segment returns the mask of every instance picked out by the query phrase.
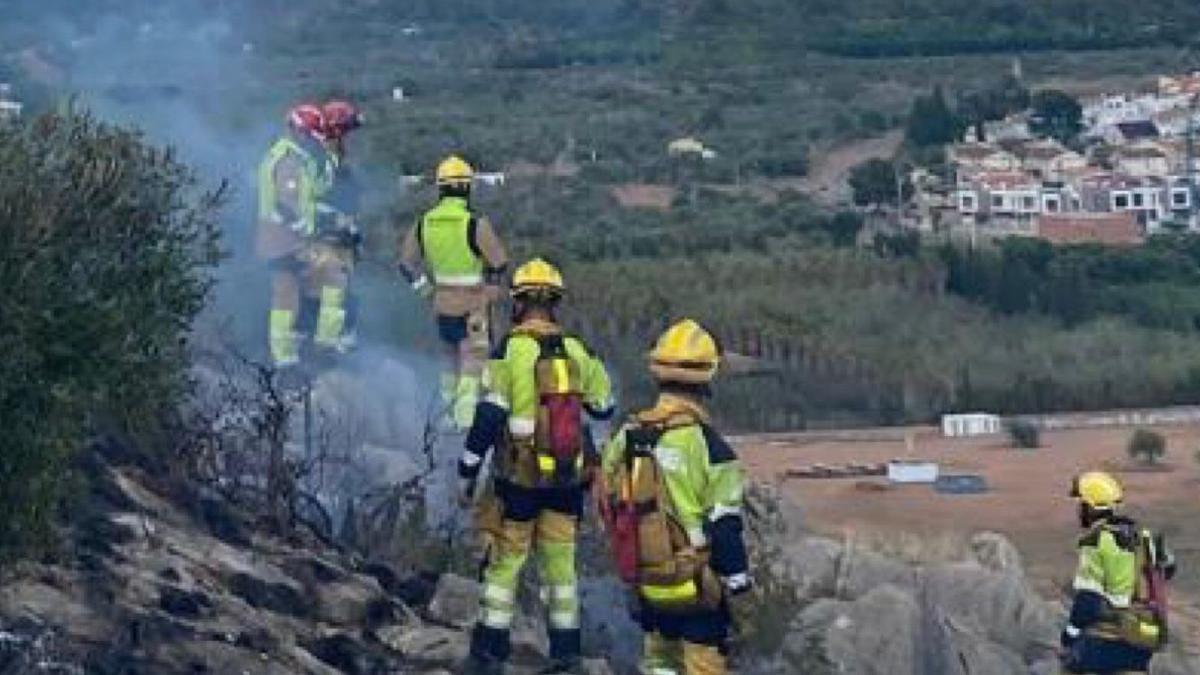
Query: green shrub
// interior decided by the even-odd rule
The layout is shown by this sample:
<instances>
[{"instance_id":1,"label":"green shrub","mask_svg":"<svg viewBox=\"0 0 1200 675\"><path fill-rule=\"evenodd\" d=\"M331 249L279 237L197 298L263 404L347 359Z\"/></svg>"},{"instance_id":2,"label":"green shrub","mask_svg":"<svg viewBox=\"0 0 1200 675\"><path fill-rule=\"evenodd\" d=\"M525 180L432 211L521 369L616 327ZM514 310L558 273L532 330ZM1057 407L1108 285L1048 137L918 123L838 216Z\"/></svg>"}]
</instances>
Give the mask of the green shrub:
<instances>
[{"instance_id":1,"label":"green shrub","mask_svg":"<svg viewBox=\"0 0 1200 675\"><path fill-rule=\"evenodd\" d=\"M1146 429L1136 429L1128 442L1127 452L1131 458L1149 464L1154 464L1166 454L1166 440L1162 434Z\"/></svg>"},{"instance_id":2,"label":"green shrub","mask_svg":"<svg viewBox=\"0 0 1200 675\"><path fill-rule=\"evenodd\" d=\"M203 306L210 288L209 268L218 260L213 216L220 194L199 194L192 176L169 152L148 147L137 134L97 123L88 116L70 112L0 129L0 288L0 320L5 328L0 333L0 417L0 506L7 516L0 522L0 556L13 556L45 542L69 475L70 457L94 433L141 439L160 431L185 389L186 339L190 321Z\"/></svg>"},{"instance_id":3,"label":"green shrub","mask_svg":"<svg viewBox=\"0 0 1200 675\"><path fill-rule=\"evenodd\" d=\"M1040 447L1040 429L1034 424L1024 420L1015 420L1009 424L1007 428L1013 447L1027 449L1032 449Z\"/></svg>"}]
</instances>

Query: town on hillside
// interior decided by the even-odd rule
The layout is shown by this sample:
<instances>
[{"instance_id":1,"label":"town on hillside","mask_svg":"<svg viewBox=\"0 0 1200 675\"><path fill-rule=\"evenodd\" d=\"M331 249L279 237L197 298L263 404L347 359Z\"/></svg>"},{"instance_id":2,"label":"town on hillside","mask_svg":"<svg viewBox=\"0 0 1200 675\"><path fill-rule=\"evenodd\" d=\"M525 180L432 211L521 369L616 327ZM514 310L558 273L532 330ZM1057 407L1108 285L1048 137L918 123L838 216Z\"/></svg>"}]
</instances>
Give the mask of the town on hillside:
<instances>
[{"instance_id":1,"label":"town on hillside","mask_svg":"<svg viewBox=\"0 0 1200 675\"><path fill-rule=\"evenodd\" d=\"M913 197L900 222L917 231L945 233L971 239L1034 235L1058 244L1091 242L1133 246L1152 234L1200 230L1200 202L1197 197L1199 159L1194 138L1200 116L1200 71L1181 76L1160 76L1150 91L1105 94L1080 101L1079 133L1065 144L1047 132L1031 109L1016 113L967 133L967 138L946 148L947 169L943 175L917 168L912 175Z\"/></svg>"}]
</instances>

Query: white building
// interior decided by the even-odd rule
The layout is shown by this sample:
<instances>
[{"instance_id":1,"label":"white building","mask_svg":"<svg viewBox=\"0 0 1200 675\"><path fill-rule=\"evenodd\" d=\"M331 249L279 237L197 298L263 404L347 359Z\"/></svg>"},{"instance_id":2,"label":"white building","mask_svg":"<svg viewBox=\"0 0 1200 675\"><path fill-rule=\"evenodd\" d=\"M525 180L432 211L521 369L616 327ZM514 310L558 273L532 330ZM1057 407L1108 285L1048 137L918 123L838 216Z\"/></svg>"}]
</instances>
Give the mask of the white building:
<instances>
[{"instance_id":1,"label":"white building","mask_svg":"<svg viewBox=\"0 0 1200 675\"><path fill-rule=\"evenodd\" d=\"M942 432L944 437L964 437L988 435L1000 433L1003 427L999 416L985 413L966 413L964 414L948 414L942 416Z\"/></svg>"}]
</instances>

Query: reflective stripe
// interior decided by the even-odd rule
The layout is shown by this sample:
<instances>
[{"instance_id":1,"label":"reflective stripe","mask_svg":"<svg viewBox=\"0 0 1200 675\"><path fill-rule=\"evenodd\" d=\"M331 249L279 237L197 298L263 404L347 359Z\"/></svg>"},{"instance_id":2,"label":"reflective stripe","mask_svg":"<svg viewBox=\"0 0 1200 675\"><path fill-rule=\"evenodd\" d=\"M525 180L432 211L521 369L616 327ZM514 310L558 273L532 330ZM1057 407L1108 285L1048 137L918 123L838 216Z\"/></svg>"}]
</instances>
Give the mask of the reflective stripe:
<instances>
[{"instance_id":1,"label":"reflective stripe","mask_svg":"<svg viewBox=\"0 0 1200 675\"><path fill-rule=\"evenodd\" d=\"M460 460L464 466L472 468L481 464L483 458L475 453L468 450L465 450Z\"/></svg>"},{"instance_id":2,"label":"reflective stripe","mask_svg":"<svg viewBox=\"0 0 1200 675\"><path fill-rule=\"evenodd\" d=\"M695 528L689 528L687 531L687 535L691 546L698 548L706 546L708 542L705 534L702 528L699 527Z\"/></svg>"},{"instance_id":3,"label":"reflective stripe","mask_svg":"<svg viewBox=\"0 0 1200 675\"><path fill-rule=\"evenodd\" d=\"M515 591L498 585L488 584L484 586L483 598L486 601L501 603L512 605L515 599Z\"/></svg>"},{"instance_id":4,"label":"reflective stripe","mask_svg":"<svg viewBox=\"0 0 1200 675\"><path fill-rule=\"evenodd\" d=\"M569 393L570 387L570 373L566 359L556 359L552 362L555 373L555 381L558 385L558 394L565 394Z\"/></svg>"},{"instance_id":5,"label":"reflective stripe","mask_svg":"<svg viewBox=\"0 0 1200 675\"><path fill-rule=\"evenodd\" d=\"M578 587L574 584L561 584L557 586L550 586L550 596L559 601L573 601L578 594Z\"/></svg>"},{"instance_id":6,"label":"reflective stripe","mask_svg":"<svg viewBox=\"0 0 1200 675\"><path fill-rule=\"evenodd\" d=\"M715 522L726 516L742 516L742 510L740 507L721 504L713 508L709 515L709 519L711 522Z\"/></svg>"},{"instance_id":7,"label":"reflective stripe","mask_svg":"<svg viewBox=\"0 0 1200 675\"><path fill-rule=\"evenodd\" d=\"M437 275L435 282L438 286L459 287L468 287L479 286L483 284L483 275Z\"/></svg>"},{"instance_id":8,"label":"reflective stripe","mask_svg":"<svg viewBox=\"0 0 1200 675\"><path fill-rule=\"evenodd\" d=\"M678 671L668 668L653 667L647 670L647 675L678 675Z\"/></svg>"},{"instance_id":9,"label":"reflective stripe","mask_svg":"<svg viewBox=\"0 0 1200 675\"><path fill-rule=\"evenodd\" d=\"M578 611L553 611L549 613L549 623L551 627L558 629L573 629L578 628L580 623Z\"/></svg>"},{"instance_id":10,"label":"reflective stripe","mask_svg":"<svg viewBox=\"0 0 1200 675\"><path fill-rule=\"evenodd\" d=\"M508 399L500 393L492 392L486 396L484 400L494 405L507 411L509 410L510 406ZM488 379L486 373L484 379Z\"/></svg>"},{"instance_id":11,"label":"reflective stripe","mask_svg":"<svg viewBox=\"0 0 1200 675\"><path fill-rule=\"evenodd\" d=\"M553 474L556 468L556 463L555 458L548 455L538 454L537 456L538 468L542 473Z\"/></svg>"},{"instance_id":12,"label":"reflective stripe","mask_svg":"<svg viewBox=\"0 0 1200 675\"><path fill-rule=\"evenodd\" d=\"M536 426L536 421L532 418L522 418L512 417L509 421L509 428L512 433L519 436L530 436L535 432Z\"/></svg>"},{"instance_id":13,"label":"reflective stripe","mask_svg":"<svg viewBox=\"0 0 1200 675\"><path fill-rule=\"evenodd\" d=\"M1075 638L1080 636L1082 632L1080 629L1071 624L1067 624L1064 631L1069 637Z\"/></svg>"},{"instance_id":14,"label":"reflective stripe","mask_svg":"<svg viewBox=\"0 0 1200 675\"><path fill-rule=\"evenodd\" d=\"M722 579L723 583L728 590L736 592L744 589L750 587L750 578L748 574L744 572L727 576Z\"/></svg>"},{"instance_id":15,"label":"reflective stripe","mask_svg":"<svg viewBox=\"0 0 1200 675\"><path fill-rule=\"evenodd\" d=\"M488 608L483 611L480 620L482 624L491 628L506 630L510 628L513 621L514 612Z\"/></svg>"},{"instance_id":16,"label":"reflective stripe","mask_svg":"<svg viewBox=\"0 0 1200 675\"><path fill-rule=\"evenodd\" d=\"M697 597L698 591L694 581L689 580L680 584L668 586L644 585L640 587L640 592L643 597L652 602L658 602L667 603L691 600Z\"/></svg>"},{"instance_id":17,"label":"reflective stripe","mask_svg":"<svg viewBox=\"0 0 1200 675\"><path fill-rule=\"evenodd\" d=\"M411 284L411 289L418 292L429 286L429 279L425 274L420 277Z\"/></svg>"}]
</instances>

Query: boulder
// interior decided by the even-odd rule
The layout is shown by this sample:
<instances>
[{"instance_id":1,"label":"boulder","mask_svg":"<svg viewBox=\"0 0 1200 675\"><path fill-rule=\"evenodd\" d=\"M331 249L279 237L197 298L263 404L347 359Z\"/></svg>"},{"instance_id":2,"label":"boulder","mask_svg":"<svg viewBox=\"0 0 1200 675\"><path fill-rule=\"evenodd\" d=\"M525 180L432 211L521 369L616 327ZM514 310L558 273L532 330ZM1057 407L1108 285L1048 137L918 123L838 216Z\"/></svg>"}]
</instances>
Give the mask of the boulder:
<instances>
[{"instance_id":1,"label":"boulder","mask_svg":"<svg viewBox=\"0 0 1200 675\"><path fill-rule=\"evenodd\" d=\"M462 629L469 629L478 618L479 610L480 584L453 574L445 574L439 578L436 590L428 608L429 617L436 622Z\"/></svg>"},{"instance_id":2,"label":"boulder","mask_svg":"<svg viewBox=\"0 0 1200 675\"><path fill-rule=\"evenodd\" d=\"M969 546L974 559L985 568L998 573L1009 573L1020 575L1024 574L1023 562L1020 553L1008 538L995 532L980 532L970 537Z\"/></svg>"}]
</instances>

